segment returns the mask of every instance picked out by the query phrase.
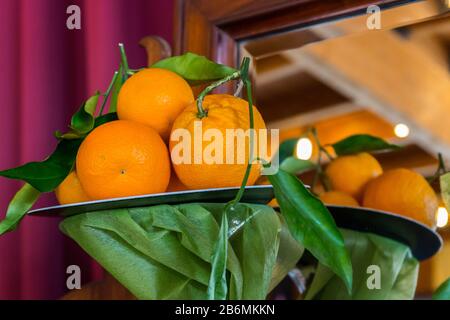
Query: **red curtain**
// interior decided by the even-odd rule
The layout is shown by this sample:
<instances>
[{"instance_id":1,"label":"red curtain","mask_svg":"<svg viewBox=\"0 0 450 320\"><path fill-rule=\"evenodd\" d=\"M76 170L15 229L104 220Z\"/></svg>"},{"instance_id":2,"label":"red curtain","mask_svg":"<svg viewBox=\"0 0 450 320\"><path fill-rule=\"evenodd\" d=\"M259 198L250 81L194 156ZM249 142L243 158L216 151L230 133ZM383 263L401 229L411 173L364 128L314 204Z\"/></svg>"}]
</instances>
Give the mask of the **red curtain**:
<instances>
[{"instance_id":1,"label":"red curtain","mask_svg":"<svg viewBox=\"0 0 450 320\"><path fill-rule=\"evenodd\" d=\"M41 160L53 150L56 144L53 131L65 129L73 112L78 108L82 101L96 90L105 91L119 62L118 42L124 42L131 68L145 65L146 58L144 50L138 46L138 40L147 35L159 35L170 42L172 38L173 0L0 0L0 169L5 169L31 161ZM59 218L26 217L16 231L0 237L0 299L57 299L66 292L66 267L72 264L80 265L83 284L101 276L101 269L75 244L58 230ZM0 212L3 217L9 201L20 186L19 182L0 178ZM81 8L81 30L68 30L66 26L67 7L74 4ZM55 203L53 195L47 195L36 206L50 205Z\"/></svg>"}]
</instances>

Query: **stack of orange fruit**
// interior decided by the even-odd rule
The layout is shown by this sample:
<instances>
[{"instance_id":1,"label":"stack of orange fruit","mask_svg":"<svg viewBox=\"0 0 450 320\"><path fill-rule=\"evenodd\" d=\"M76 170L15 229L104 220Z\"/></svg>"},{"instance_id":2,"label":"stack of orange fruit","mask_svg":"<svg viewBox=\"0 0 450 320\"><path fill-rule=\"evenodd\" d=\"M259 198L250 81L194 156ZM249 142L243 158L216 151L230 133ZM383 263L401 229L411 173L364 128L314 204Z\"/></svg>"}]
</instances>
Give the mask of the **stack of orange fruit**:
<instances>
[{"instance_id":1,"label":"stack of orange fruit","mask_svg":"<svg viewBox=\"0 0 450 320\"><path fill-rule=\"evenodd\" d=\"M355 155L340 156L330 162L325 171L332 187L332 191L325 192L319 195L322 201L329 204L352 206L361 206L403 215L421 222L431 227L435 227L435 217L439 202L434 191L424 177L414 171L403 168L388 170L384 172L378 161L371 155L367 153L360 153Z\"/></svg>"},{"instance_id":2,"label":"stack of orange fruit","mask_svg":"<svg viewBox=\"0 0 450 320\"><path fill-rule=\"evenodd\" d=\"M76 160L76 168L60 185L55 192L60 203L64 204L96 200L191 189L200 189L239 186L244 176L248 155L244 163L230 164L196 164L173 163L169 153L176 145L169 140L172 130L185 129L194 137L194 121L201 121L203 129L213 128L225 133L226 129L249 129L248 103L244 100L230 95L218 94L207 95L202 106L207 112L207 116L200 119L197 115L196 102L191 88L185 80L174 72L157 68L147 68L136 73L126 81L119 92L117 108L118 120L101 125L88 134L79 149ZM265 128L265 124L258 110L254 107L255 128ZM254 165L247 184L254 184L259 175L259 167Z\"/></svg>"},{"instance_id":3,"label":"stack of orange fruit","mask_svg":"<svg viewBox=\"0 0 450 320\"><path fill-rule=\"evenodd\" d=\"M134 74L124 84L118 96L117 114L119 119L97 127L85 139L79 149L76 160L76 168L60 185L54 192L61 204L183 190L239 186L245 173L248 156L243 163L221 164L195 163L193 152L189 163L177 163L171 160L170 151L174 150L176 142L170 140L171 131L184 128L195 139L195 121L201 121L203 129L217 129L226 137L226 129L249 129L248 102L230 95L220 94L207 95L203 102L203 107L207 113L207 117L199 118L192 90L188 83L174 72L156 68L148 68ZM318 196L326 203L353 206L363 206L405 215L431 226L435 224L435 215L438 205L438 200L433 190L421 175L406 169L397 169L384 172L377 160L367 153L337 157L328 165L325 172L333 189ZM254 129L265 129L265 122L254 105ZM248 185L255 184L261 168L255 164L249 176ZM223 144L225 155L228 141ZM193 138L190 143L193 149ZM202 153L205 147L202 142Z\"/></svg>"}]
</instances>

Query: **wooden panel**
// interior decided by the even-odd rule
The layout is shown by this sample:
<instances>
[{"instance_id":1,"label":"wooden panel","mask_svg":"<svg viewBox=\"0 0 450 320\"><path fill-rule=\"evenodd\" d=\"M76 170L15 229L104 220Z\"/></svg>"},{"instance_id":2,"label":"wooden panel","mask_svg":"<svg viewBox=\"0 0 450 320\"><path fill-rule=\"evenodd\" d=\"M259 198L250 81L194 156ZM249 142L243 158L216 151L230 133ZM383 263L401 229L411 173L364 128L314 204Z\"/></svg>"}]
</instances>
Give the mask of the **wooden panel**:
<instances>
[{"instance_id":1,"label":"wooden panel","mask_svg":"<svg viewBox=\"0 0 450 320\"><path fill-rule=\"evenodd\" d=\"M265 85L261 85L258 78L256 79L255 86L256 103L265 120L268 122L281 119L285 119L297 114L309 112L324 108L328 106L348 102L347 98L342 95L303 71L299 71L286 76L280 81L269 82Z\"/></svg>"},{"instance_id":2,"label":"wooden panel","mask_svg":"<svg viewBox=\"0 0 450 320\"><path fill-rule=\"evenodd\" d=\"M380 6L405 3L411 1L387 0L376 1L370 0L338 0L332 1L310 0L267 0L263 1L257 0L221 0L217 1L203 0L177 0L176 7L174 36L175 42L175 55L190 51L213 58L218 55L222 63L235 66L238 53L238 40L301 25L339 16L348 13L363 9L372 4L376 4ZM226 47L226 51L219 53L218 49Z\"/></svg>"},{"instance_id":3,"label":"wooden panel","mask_svg":"<svg viewBox=\"0 0 450 320\"><path fill-rule=\"evenodd\" d=\"M375 156L380 162L385 170L404 167L405 168L415 169L419 172L424 175L432 175L436 170L438 163L436 159L431 155L425 151L420 147L416 145L408 145L399 150L395 152L387 152L379 153Z\"/></svg>"},{"instance_id":4,"label":"wooden panel","mask_svg":"<svg viewBox=\"0 0 450 320\"><path fill-rule=\"evenodd\" d=\"M210 55L212 44L212 33L213 25L209 22L207 18L195 5L192 1L188 1L178 0L176 4L177 10L175 28L175 54L181 54L187 51L193 52L210 57Z\"/></svg>"},{"instance_id":5,"label":"wooden panel","mask_svg":"<svg viewBox=\"0 0 450 320\"><path fill-rule=\"evenodd\" d=\"M312 23L329 19L358 11L362 13L366 10L369 5L376 4L382 6L397 3L405 3L405 1L387 1L341 0L335 0L333 1L309 1L283 8L275 11L271 11L266 14L255 16L251 16L241 19L238 24L232 22L230 23L220 24L220 27L228 33L235 39L242 39L264 34L271 32L275 32L294 27L298 28Z\"/></svg>"},{"instance_id":6,"label":"wooden panel","mask_svg":"<svg viewBox=\"0 0 450 320\"><path fill-rule=\"evenodd\" d=\"M437 15L441 11L436 1L426 0L428 1L420 1L409 5L391 9L383 12L381 19L381 27L383 30L387 30L407 24L409 24L413 21L419 21ZM339 21L332 25L331 28L337 29L340 34L354 34L358 32L367 32L366 24L367 16L361 16Z\"/></svg>"},{"instance_id":7,"label":"wooden panel","mask_svg":"<svg viewBox=\"0 0 450 320\"><path fill-rule=\"evenodd\" d=\"M241 21L242 19L270 12L274 12L284 8L299 4L317 2L313 0L292 0L288 1L284 0L266 0L262 1L246 0L213 0L215 1L207 0L194 0L192 1L210 21L214 21L216 25L234 21Z\"/></svg>"},{"instance_id":8,"label":"wooden panel","mask_svg":"<svg viewBox=\"0 0 450 320\"><path fill-rule=\"evenodd\" d=\"M243 45L246 51L250 53L254 59L258 59L272 56L275 54L280 53L286 50L298 48L307 44L323 40L323 37L320 36L315 32L311 30L300 30L302 31L287 32L274 36L264 37L244 43Z\"/></svg>"}]
</instances>

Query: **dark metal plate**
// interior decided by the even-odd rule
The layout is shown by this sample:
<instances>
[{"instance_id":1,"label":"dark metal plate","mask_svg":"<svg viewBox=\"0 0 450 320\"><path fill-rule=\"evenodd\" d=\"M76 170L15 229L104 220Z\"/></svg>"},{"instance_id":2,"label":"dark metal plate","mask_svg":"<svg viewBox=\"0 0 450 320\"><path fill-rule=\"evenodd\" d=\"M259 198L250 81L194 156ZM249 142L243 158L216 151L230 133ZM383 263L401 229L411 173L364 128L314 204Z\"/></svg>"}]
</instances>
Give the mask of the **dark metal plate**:
<instances>
[{"instance_id":1,"label":"dark metal plate","mask_svg":"<svg viewBox=\"0 0 450 320\"><path fill-rule=\"evenodd\" d=\"M392 239L409 246L414 256L419 260L424 260L432 256L438 252L442 245L442 239L439 234L427 226L419 222L409 218L392 213L365 208L338 206L329 205L327 206L339 227L364 232L369 232Z\"/></svg>"},{"instance_id":2,"label":"dark metal plate","mask_svg":"<svg viewBox=\"0 0 450 320\"><path fill-rule=\"evenodd\" d=\"M63 205L41 208L29 211L28 214L32 215L47 216L63 216L65 217L82 213L103 210L108 210L122 208L140 207L163 204L174 204L198 202L202 202L225 203L234 199L239 189L237 186L232 188L223 188L199 190L193 190L172 192L129 197L95 201L73 204ZM258 186L247 186L241 202L266 204L274 198L273 186L269 185L260 185Z\"/></svg>"}]
</instances>

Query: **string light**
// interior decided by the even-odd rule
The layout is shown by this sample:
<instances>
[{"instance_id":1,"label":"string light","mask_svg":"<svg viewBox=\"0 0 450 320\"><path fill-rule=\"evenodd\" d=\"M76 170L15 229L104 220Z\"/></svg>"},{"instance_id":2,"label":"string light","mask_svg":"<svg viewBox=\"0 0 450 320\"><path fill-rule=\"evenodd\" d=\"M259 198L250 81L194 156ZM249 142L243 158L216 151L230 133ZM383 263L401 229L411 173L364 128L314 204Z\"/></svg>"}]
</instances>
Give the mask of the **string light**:
<instances>
[{"instance_id":1,"label":"string light","mask_svg":"<svg viewBox=\"0 0 450 320\"><path fill-rule=\"evenodd\" d=\"M446 226L448 222L448 212L446 208L444 207L439 207L436 216L436 223L437 227L442 228Z\"/></svg>"},{"instance_id":2,"label":"string light","mask_svg":"<svg viewBox=\"0 0 450 320\"><path fill-rule=\"evenodd\" d=\"M311 140L307 138L302 138L298 140L296 147L296 157L302 160L308 160L312 157L313 147Z\"/></svg>"},{"instance_id":3,"label":"string light","mask_svg":"<svg viewBox=\"0 0 450 320\"><path fill-rule=\"evenodd\" d=\"M410 131L409 127L407 125L400 123L395 126L394 131L395 135L400 138L405 138L409 135Z\"/></svg>"}]
</instances>

